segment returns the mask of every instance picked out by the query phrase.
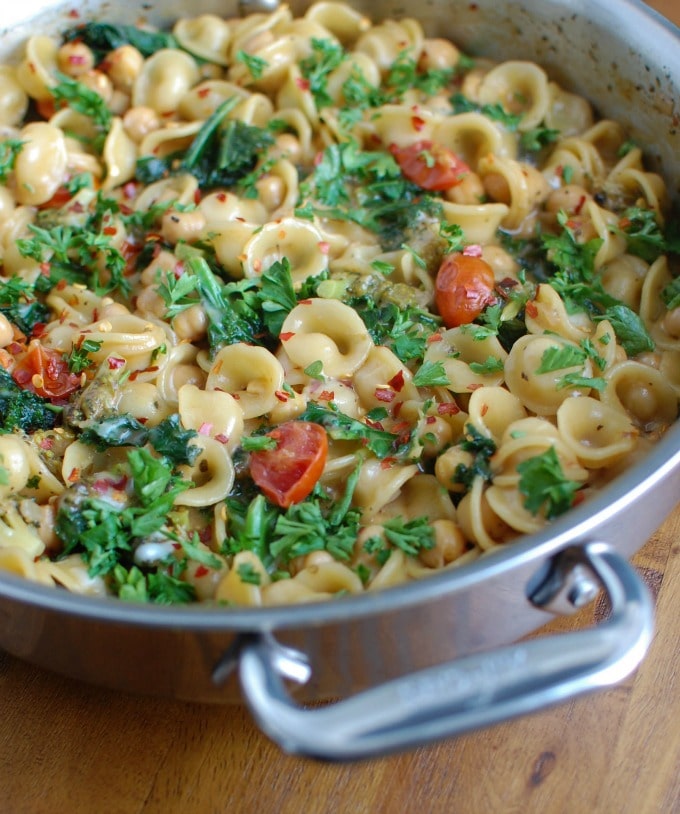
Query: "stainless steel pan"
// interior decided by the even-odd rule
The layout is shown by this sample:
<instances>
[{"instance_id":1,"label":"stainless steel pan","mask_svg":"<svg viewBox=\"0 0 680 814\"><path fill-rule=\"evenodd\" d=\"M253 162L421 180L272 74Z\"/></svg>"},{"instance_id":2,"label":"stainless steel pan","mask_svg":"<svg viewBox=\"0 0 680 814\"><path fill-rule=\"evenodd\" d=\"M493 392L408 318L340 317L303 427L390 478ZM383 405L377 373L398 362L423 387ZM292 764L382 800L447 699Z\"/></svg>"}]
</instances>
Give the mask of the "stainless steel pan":
<instances>
[{"instance_id":1,"label":"stainless steel pan","mask_svg":"<svg viewBox=\"0 0 680 814\"><path fill-rule=\"evenodd\" d=\"M541 533L526 538L497 555L452 572L383 592L319 605L247 610L145 607L66 594L5 575L0 576L0 645L14 655L73 677L119 689L203 701L246 700L263 729L288 750L331 759L349 759L401 749L517 715L623 678L642 660L652 634L652 607L647 591L626 561L661 523L680 497L680 424L637 467ZM438 35L447 35L472 54L536 59L559 81L595 101L601 114L623 121L665 177L675 198L680 188L680 32L636 0L481 0L473 5L464 0L422 3L365 2L363 6L373 17L412 14ZM129 21L141 17L137 1L26 0L3 9L0 56L11 55L30 32L62 29L74 23L70 11L76 7L82 17ZM569 612L591 600L602 587L613 608L607 622L578 633L507 646L559 613ZM236 4L222 0L194 0L190 8L178 0L156 0L144 6L145 18L160 25L179 16L210 11L227 16L239 13ZM298 704L350 695L338 704L309 711Z\"/></svg>"}]
</instances>

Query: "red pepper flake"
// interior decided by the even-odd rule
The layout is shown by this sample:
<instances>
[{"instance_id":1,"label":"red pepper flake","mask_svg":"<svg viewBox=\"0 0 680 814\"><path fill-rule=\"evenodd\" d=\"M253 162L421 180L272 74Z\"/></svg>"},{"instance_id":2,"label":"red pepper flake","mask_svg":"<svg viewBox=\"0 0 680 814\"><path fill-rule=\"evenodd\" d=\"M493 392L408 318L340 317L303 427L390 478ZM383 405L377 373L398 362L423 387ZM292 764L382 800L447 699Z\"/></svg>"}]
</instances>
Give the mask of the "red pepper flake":
<instances>
[{"instance_id":1,"label":"red pepper flake","mask_svg":"<svg viewBox=\"0 0 680 814\"><path fill-rule=\"evenodd\" d=\"M129 181L124 185L122 190L124 195L128 200L132 199L136 196L137 186L135 182Z\"/></svg>"},{"instance_id":2,"label":"red pepper flake","mask_svg":"<svg viewBox=\"0 0 680 814\"><path fill-rule=\"evenodd\" d=\"M199 564L194 573L195 578L200 578L205 576L209 574L209 569L205 565Z\"/></svg>"},{"instance_id":3,"label":"red pepper flake","mask_svg":"<svg viewBox=\"0 0 680 814\"><path fill-rule=\"evenodd\" d=\"M279 335L280 341L285 342L289 340L293 337L295 336L295 332L283 332Z\"/></svg>"},{"instance_id":4,"label":"red pepper flake","mask_svg":"<svg viewBox=\"0 0 680 814\"><path fill-rule=\"evenodd\" d=\"M525 306L525 311L528 316L535 319L538 315L539 311L535 301L528 301Z\"/></svg>"},{"instance_id":5,"label":"red pepper flake","mask_svg":"<svg viewBox=\"0 0 680 814\"><path fill-rule=\"evenodd\" d=\"M328 255L330 251L330 244L326 241L320 241L318 244L320 252L325 255Z\"/></svg>"},{"instance_id":6,"label":"red pepper flake","mask_svg":"<svg viewBox=\"0 0 680 814\"><path fill-rule=\"evenodd\" d=\"M382 469L388 469L395 465L396 460L393 456L389 456L382 459L380 465Z\"/></svg>"},{"instance_id":7,"label":"red pepper flake","mask_svg":"<svg viewBox=\"0 0 680 814\"><path fill-rule=\"evenodd\" d=\"M466 256L477 257L482 257L482 249L481 245L477 244L470 244L464 248L462 254Z\"/></svg>"},{"instance_id":8,"label":"red pepper flake","mask_svg":"<svg viewBox=\"0 0 680 814\"><path fill-rule=\"evenodd\" d=\"M75 9L71 9L68 13L68 16L72 19L79 19L80 15L79 11Z\"/></svg>"},{"instance_id":9,"label":"red pepper flake","mask_svg":"<svg viewBox=\"0 0 680 814\"><path fill-rule=\"evenodd\" d=\"M70 54L68 58L68 62L73 65L82 65L86 63L86 59L85 55L81 54Z\"/></svg>"},{"instance_id":10,"label":"red pepper flake","mask_svg":"<svg viewBox=\"0 0 680 814\"><path fill-rule=\"evenodd\" d=\"M572 501L572 506L576 506L580 504L584 501L586 496L584 490L579 490L574 493Z\"/></svg>"},{"instance_id":11,"label":"red pepper flake","mask_svg":"<svg viewBox=\"0 0 680 814\"><path fill-rule=\"evenodd\" d=\"M16 355L24 351L25 349L23 345L16 342L12 342L4 348L12 355Z\"/></svg>"},{"instance_id":12,"label":"red pepper flake","mask_svg":"<svg viewBox=\"0 0 680 814\"><path fill-rule=\"evenodd\" d=\"M40 448L44 450L48 451L52 449L54 444L54 439L49 437L43 437L39 443Z\"/></svg>"},{"instance_id":13,"label":"red pepper flake","mask_svg":"<svg viewBox=\"0 0 680 814\"><path fill-rule=\"evenodd\" d=\"M395 424L392 428L392 432L396 434L402 433L410 430L410 422L403 420Z\"/></svg>"},{"instance_id":14,"label":"red pepper flake","mask_svg":"<svg viewBox=\"0 0 680 814\"><path fill-rule=\"evenodd\" d=\"M436 417L429 414L426 418L426 424L430 425L435 423L436 421Z\"/></svg>"},{"instance_id":15,"label":"red pepper flake","mask_svg":"<svg viewBox=\"0 0 680 814\"><path fill-rule=\"evenodd\" d=\"M488 404L483 404L480 412L482 417L483 417L487 414L488 410L489 409Z\"/></svg>"},{"instance_id":16,"label":"red pepper flake","mask_svg":"<svg viewBox=\"0 0 680 814\"><path fill-rule=\"evenodd\" d=\"M631 220L627 217L622 217L618 222L618 224L619 228L624 229L628 228L631 224Z\"/></svg>"},{"instance_id":17,"label":"red pepper flake","mask_svg":"<svg viewBox=\"0 0 680 814\"><path fill-rule=\"evenodd\" d=\"M308 91L310 87L310 81L302 77L296 77L295 82L298 88L304 91Z\"/></svg>"},{"instance_id":18,"label":"red pepper flake","mask_svg":"<svg viewBox=\"0 0 680 814\"><path fill-rule=\"evenodd\" d=\"M317 401L332 401L335 396L334 391L327 390L323 390L317 397Z\"/></svg>"},{"instance_id":19,"label":"red pepper flake","mask_svg":"<svg viewBox=\"0 0 680 814\"><path fill-rule=\"evenodd\" d=\"M219 443L223 444L227 444L229 440L229 437L222 433L219 434L215 436L215 438Z\"/></svg>"},{"instance_id":20,"label":"red pepper flake","mask_svg":"<svg viewBox=\"0 0 680 814\"><path fill-rule=\"evenodd\" d=\"M78 481L80 473L79 469L74 467L71 471L67 479L70 483L74 483Z\"/></svg>"},{"instance_id":21,"label":"red pepper flake","mask_svg":"<svg viewBox=\"0 0 680 814\"><path fill-rule=\"evenodd\" d=\"M310 305L312 304L312 300L310 299L303 299L305 300L300 300L298 304L301 305Z\"/></svg>"},{"instance_id":22,"label":"red pepper flake","mask_svg":"<svg viewBox=\"0 0 680 814\"><path fill-rule=\"evenodd\" d=\"M116 234L117 230L115 226L106 226L102 229L102 233L108 236L112 236Z\"/></svg>"},{"instance_id":23,"label":"red pepper flake","mask_svg":"<svg viewBox=\"0 0 680 814\"><path fill-rule=\"evenodd\" d=\"M219 202L223 203L228 200L227 199L227 194L224 192L220 192L216 194L216 198Z\"/></svg>"},{"instance_id":24,"label":"red pepper flake","mask_svg":"<svg viewBox=\"0 0 680 814\"><path fill-rule=\"evenodd\" d=\"M108 361L108 365L110 370L115 370L119 369L124 366L125 360L121 358L117 357L109 357L107 361Z\"/></svg>"},{"instance_id":25,"label":"red pepper flake","mask_svg":"<svg viewBox=\"0 0 680 814\"><path fill-rule=\"evenodd\" d=\"M210 87L206 87L199 89L197 92L198 97L203 99L210 95Z\"/></svg>"},{"instance_id":26,"label":"red pepper flake","mask_svg":"<svg viewBox=\"0 0 680 814\"><path fill-rule=\"evenodd\" d=\"M477 391L475 390L479 389L484 386L483 384L479 383L472 383L468 385L466 389L472 392Z\"/></svg>"},{"instance_id":27,"label":"red pepper flake","mask_svg":"<svg viewBox=\"0 0 680 814\"><path fill-rule=\"evenodd\" d=\"M422 117L414 114L411 118L411 122L413 129L418 132L422 131L425 126L426 122Z\"/></svg>"},{"instance_id":28,"label":"red pepper flake","mask_svg":"<svg viewBox=\"0 0 680 814\"><path fill-rule=\"evenodd\" d=\"M45 335L46 323L37 322L33 327L32 333L32 337L39 338Z\"/></svg>"},{"instance_id":29,"label":"red pepper flake","mask_svg":"<svg viewBox=\"0 0 680 814\"><path fill-rule=\"evenodd\" d=\"M585 195L582 195L580 198L578 203L574 211L576 215L577 214L581 214L580 213L587 199Z\"/></svg>"},{"instance_id":30,"label":"red pepper flake","mask_svg":"<svg viewBox=\"0 0 680 814\"><path fill-rule=\"evenodd\" d=\"M195 205L199 205L202 199L202 194L200 188L197 188L194 192L193 198L194 202Z\"/></svg>"},{"instance_id":31,"label":"red pepper flake","mask_svg":"<svg viewBox=\"0 0 680 814\"><path fill-rule=\"evenodd\" d=\"M436 342L441 341L442 337L442 333L437 332L432 334L426 340L428 344L432 344Z\"/></svg>"},{"instance_id":32,"label":"red pepper flake","mask_svg":"<svg viewBox=\"0 0 680 814\"><path fill-rule=\"evenodd\" d=\"M287 393L284 391L280 390L276 390L275 392L275 396L279 401L283 403L287 402L289 397Z\"/></svg>"},{"instance_id":33,"label":"red pepper flake","mask_svg":"<svg viewBox=\"0 0 680 814\"><path fill-rule=\"evenodd\" d=\"M323 152L317 152L313 160L314 167L315 166L319 166L323 159Z\"/></svg>"},{"instance_id":34,"label":"red pepper flake","mask_svg":"<svg viewBox=\"0 0 680 814\"><path fill-rule=\"evenodd\" d=\"M447 402L445 403L441 403L437 405L437 413L440 415L455 415L459 413L460 409L455 402Z\"/></svg>"},{"instance_id":35,"label":"red pepper flake","mask_svg":"<svg viewBox=\"0 0 680 814\"><path fill-rule=\"evenodd\" d=\"M382 431L384 430L384 426L381 422L372 420L368 418L364 419L366 425L372 429L376 429ZM366 439L361 439L364 440Z\"/></svg>"},{"instance_id":36,"label":"red pepper flake","mask_svg":"<svg viewBox=\"0 0 680 814\"><path fill-rule=\"evenodd\" d=\"M396 396L396 394L393 390L382 387L377 387L374 394L377 400L382 402L389 403L393 401Z\"/></svg>"},{"instance_id":37,"label":"red pepper flake","mask_svg":"<svg viewBox=\"0 0 680 814\"><path fill-rule=\"evenodd\" d=\"M203 422L199 427L197 431L199 435L209 436L213 428L213 424L209 422Z\"/></svg>"},{"instance_id":38,"label":"red pepper flake","mask_svg":"<svg viewBox=\"0 0 680 814\"><path fill-rule=\"evenodd\" d=\"M393 388L397 392L401 392L405 383L404 378L404 374L402 370L401 370L396 374L387 382L389 386Z\"/></svg>"},{"instance_id":39,"label":"red pepper flake","mask_svg":"<svg viewBox=\"0 0 680 814\"><path fill-rule=\"evenodd\" d=\"M398 418L404 403L403 400L395 403L392 407L391 413L393 418Z\"/></svg>"}]
</instances>

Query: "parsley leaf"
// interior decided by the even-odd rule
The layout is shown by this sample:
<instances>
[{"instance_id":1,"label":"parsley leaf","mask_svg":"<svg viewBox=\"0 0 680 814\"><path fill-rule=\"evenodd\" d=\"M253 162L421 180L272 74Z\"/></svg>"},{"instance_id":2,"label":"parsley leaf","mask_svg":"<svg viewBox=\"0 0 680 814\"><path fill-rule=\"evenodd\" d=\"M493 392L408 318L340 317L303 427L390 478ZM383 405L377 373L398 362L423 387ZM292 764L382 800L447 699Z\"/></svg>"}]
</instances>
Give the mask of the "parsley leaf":
<instances>
[{"instance_id":1,"label":"parsley leaf","mask_svg":"<svg viewBox=\"0 0 680 814\"><path fill-rule=\"evenodd\" d=\"M311 38L312 53L300 62L301 75L309 82L309 89L313 96L318 109L332 105L333 101L327 90L327 76L338 67L347 57L342 46L329 39Z\"/></svg>"},{"instance_id":2,"label":"parsley leaf","mask_svg":"<svg viewBox=\"0 0 680 814\"><path fill-rule=\"evenodd\" d=\"M446 386L450 383L443 362L439 361L431 362L427 361L418 369L413 378L413 384L418 387L427 387Z\"/></svg>"},{"instance_id":3,"label":"parsley leaf","mask_svg":"<svg viewBox=\"0 0 680 814\"><path fill-rule=\"evenodd\" d=\"M10 173L13 170L16 159L22 147L24 142L18 139L7 138L0 142L0 183L6 183Z\"/></svg>"},{"instance_id":4,"label":"parsley leaf","mask_svg":"<svg viewBox=\"0 0 680 814\"><path fill-rule=\"evenodd\" d=\"M562 514L572 507L576 491L580 488L580 484L565 477L554 447L551 447L543 453L521 462L517 466L517 470L520 475L519 490L525 497L524 506L535 515L543 510L547 519L551 519Z\"/></svg>"}]
</instances>

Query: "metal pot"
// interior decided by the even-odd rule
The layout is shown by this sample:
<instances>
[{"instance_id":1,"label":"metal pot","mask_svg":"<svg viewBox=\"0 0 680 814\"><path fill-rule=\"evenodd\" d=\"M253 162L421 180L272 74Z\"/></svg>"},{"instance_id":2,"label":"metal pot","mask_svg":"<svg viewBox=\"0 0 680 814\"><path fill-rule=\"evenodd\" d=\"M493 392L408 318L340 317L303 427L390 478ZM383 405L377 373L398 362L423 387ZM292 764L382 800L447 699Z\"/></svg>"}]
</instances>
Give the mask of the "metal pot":
<instances>
[{"instance_id":1,"label":"metal pot","mask_svg":"<svg viewBox=\"0 0 680 814\"><path fill-rule=\"evenodd\" d=\"M470 565L379 593L308 606L240 610L150 607L79 597L0 574L0 645L14 655L73 677L118 689L202 701L246 699L263 730L290 751L334 759L357 758L411 746L511 717L621 679L641 661L652 635L652 606L647 591L625 559L643 544L677 502L680 491L680 428L677 424L641 463L544 531ZM662 171L674 196L680 187L680 32L636 0L486 0L433 2L425 4L362 3L374 19L411 12L431 31L448 36L472 54L536 59L561 83L599 103L600 114L620 120L639 143L649 145L648 159ZM57 31L72 25L74 3L57 0L26 0L3 10L0 57L7 60L29 33ZM603 587L613 608L608 620L587 631L506 646L560 613L570 612L591 600ZM131 0L76 2L81 19L124 21L139 17L139 5ZM153 23L165 24L189 11L179 0L153 0L144 6L144 17ZM207 11L229 16L239 12L235 3L220 0L194 0L191 15ZM352 695L347 700L319 709L302 709L298 703ZM255 3L243 3L242 10L253 11Z\"/></svg>"}]
</instances>

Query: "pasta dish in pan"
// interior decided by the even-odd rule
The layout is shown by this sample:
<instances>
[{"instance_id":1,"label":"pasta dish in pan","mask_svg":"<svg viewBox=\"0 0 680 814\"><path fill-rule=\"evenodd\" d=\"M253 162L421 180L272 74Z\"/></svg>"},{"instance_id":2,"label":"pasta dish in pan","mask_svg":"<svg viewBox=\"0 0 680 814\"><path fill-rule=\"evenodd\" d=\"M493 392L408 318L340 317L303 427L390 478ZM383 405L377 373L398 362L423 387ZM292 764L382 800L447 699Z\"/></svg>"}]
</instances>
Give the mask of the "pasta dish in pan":
<instances>
[{"instance_id":1,"label":"pasta dish in pan","mask_svg":"<svg viewBox=\"0 0 680 814\"><path fill-rule=\"evenodd\" d=\"M587 100L558 85L534 62L473 59L447 40L427 37L415 19L372 21L342 3L318 2L298 19L286 8L233 20L207 15L177 20L171 31L77 20L61 37L31 35L18 64L0 66L0 568L44 584L132 601L252 606L314 601L383 588L461 565L540 529L636 462L677 417L680 392L680 281L669 262L680 243L668 228L668 192L619 123L598 118Z\"/></svg>"}]
</instances>

